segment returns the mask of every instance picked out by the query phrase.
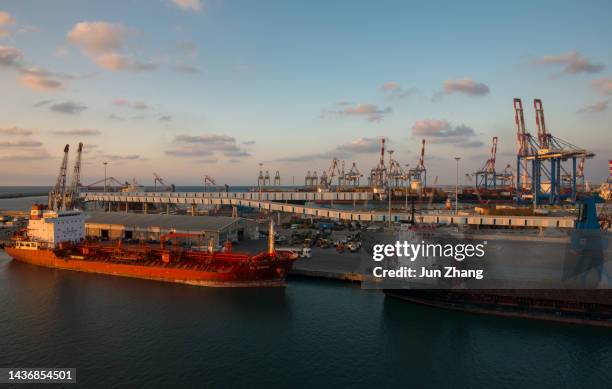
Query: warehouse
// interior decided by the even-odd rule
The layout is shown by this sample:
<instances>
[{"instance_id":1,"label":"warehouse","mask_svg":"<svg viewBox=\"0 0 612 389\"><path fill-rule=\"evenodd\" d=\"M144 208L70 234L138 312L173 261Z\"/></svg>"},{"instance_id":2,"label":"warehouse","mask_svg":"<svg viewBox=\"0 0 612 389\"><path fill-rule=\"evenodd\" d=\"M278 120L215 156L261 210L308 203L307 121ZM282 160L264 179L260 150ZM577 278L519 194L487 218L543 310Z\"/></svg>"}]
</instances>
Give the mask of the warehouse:
<instances>
[{"instance_id":1,"label":"warehouse","mask_svg":"<svg viewBox=\"0 0 612 389\"><path fill-rule=\"evenodd\" d=\"M108 212L89 212L86 221L86 236L105 240L128 239L147 241L159 241L160 236L171 232L178 233L195 234L199 236L183 239L193 243L208 244L211 238L216 246L228 240L234 241L248 239L256 239L258 235L258 228L256 223L247 219L218 216L195 216L175 215L143 214Z\"/></svg>"}]
</instances>

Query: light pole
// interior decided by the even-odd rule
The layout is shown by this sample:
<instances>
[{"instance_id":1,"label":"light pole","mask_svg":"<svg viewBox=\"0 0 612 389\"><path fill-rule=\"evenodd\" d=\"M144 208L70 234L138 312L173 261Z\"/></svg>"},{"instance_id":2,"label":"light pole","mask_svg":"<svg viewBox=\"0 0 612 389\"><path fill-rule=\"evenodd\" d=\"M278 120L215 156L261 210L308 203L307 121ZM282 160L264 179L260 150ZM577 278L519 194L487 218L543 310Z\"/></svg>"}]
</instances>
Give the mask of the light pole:
<instances>
[{"instance_id":1,"label":"light pole","mask_svg":"<svg viewBox=\"0 0 612 389\"><path fill-rule=\"evenodd\" d=\"M259 194L259 199L260 203L262 201L262 197L263 173L263 163L260 162L259 164L260 168L260 173L258 178Z\"/></svg>"},{"instance_id":2,"label":"light pole","mask_svg":"<svg viewBox=\"0 0 612 389\"><path fill-rule=\"evenodd\" d=\"M408 178L406 179L405 194L405 206L406 212L408 209L408 195L410 184L410 178L409 174L407 177L406 175L404 176ZM409 170L409 164L405 164L406 170L407 173Z\"/></svg>"},{"instance_id":3,"label":"light pole","mask_svg":"<svg viewBox=\"0 0 612 389\"><path fill-rule=\"evenodd\" d=\"M107 162L103 162L104 166L104 193L106 193L107 189Z\"/></svg>"},{"instance_id":4,"label":"light pole","mask_svg":"<svg viewBox=\"0 0 612 389\"><path fill-rule=\"evenodd\" d=\"M458 214L458 195L459 175L459 162L461 158L462 157L455 157L456 163L456 182L455 201L455 214Z\"/></svg>"},{"instance_id":5,"label":"light pole","mask_svg":"<svg viewBox=\"0 0 612 389\"><path fill-rule=\"evenodd\" d=\"M391 177L391 171L390 171L392 159L392 155L394 151L395 150L388 150L389 158L389 162L387 170L387 175L388 197L388 211L389 227L393 226L392 225L392 198Z\"/></svg>"}]
</instances>

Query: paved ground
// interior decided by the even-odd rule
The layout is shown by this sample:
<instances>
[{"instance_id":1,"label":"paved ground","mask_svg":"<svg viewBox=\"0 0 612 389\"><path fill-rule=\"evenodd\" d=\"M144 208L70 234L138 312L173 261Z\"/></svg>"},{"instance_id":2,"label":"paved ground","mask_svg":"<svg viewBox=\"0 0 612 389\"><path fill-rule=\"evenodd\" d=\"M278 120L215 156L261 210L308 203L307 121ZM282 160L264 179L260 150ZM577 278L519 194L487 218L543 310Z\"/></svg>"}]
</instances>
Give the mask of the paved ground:
<instances>
[{"instance_id":1,"label":"paved ground","mask_svg":"<svg viewBox=\"0 0 612 389\"><path fill-rule=\"evenodd\" d=\"M361 281L361 276L358 270L362 261L362 248L354 254L346 250L342 253L338 253L334 247L325 249L317 247L312 247L312 258L301 258L295 262L292 274L296 275L338 279L354 281ZM243 251L254 253L266 250L267 246L267 239L263 238L259 240L254 240L244 241L234 247L235 251ZM339 240L346 239L347 235L353 233L349 231L333 231L331 240ZM277 232L281 235L289 237L294 230L278 229ZM276 247L291 247L300 248L302 245L290 245L287 243L280 243Z\"/></svg>"}]
</instances>

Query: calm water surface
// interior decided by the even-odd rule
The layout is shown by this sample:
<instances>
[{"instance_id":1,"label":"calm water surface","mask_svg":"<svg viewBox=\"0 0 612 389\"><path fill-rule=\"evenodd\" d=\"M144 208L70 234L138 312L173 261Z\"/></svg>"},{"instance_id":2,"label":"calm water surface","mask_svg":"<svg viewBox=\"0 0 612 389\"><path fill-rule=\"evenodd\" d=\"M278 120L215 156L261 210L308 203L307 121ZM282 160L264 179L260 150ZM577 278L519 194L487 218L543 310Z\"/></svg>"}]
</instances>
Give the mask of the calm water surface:
<instances>
[{"instance_id":1,"label":"calm water surface","mask_svg":"<svg viewBox=\"0 0 612 389\"><path fill-rule=\"evenodd\" d=\"M136 386L164 387L172 384L226 387L320 387L341 386L364 387L579 387L608 387L612 379L612 331L605 329L474 315L423 307L384 297L381 293L363 290L344 283L291 279L287 288L269 289L211 289L42 268L12 261L0 250L0 366L77 367L78 382L89 387Z\"/></svg>"}]
</instances>

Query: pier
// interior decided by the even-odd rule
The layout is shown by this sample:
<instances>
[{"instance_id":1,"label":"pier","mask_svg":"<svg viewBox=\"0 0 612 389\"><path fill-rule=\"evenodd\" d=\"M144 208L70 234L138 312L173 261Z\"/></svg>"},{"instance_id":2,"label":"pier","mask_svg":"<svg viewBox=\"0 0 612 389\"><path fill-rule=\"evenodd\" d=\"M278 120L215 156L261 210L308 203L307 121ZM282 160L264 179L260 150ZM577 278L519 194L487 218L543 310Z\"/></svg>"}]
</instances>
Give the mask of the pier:
<instances>
[{"instance_id":1,"label":"pier","mask_svg":"<svg viewBox=\"0 0 612 389\"><path fill-rule=\"evenodd\" d=\"M146 204L181 204L193 206L204 205L224 205L246 207L273 212L281 212L315 218L326 218L334 220L366 222L389 222L389 215L392 222L410 222L411 214L405 210L394 210L390 213L385 210L346 210L333 207L333 201L367 201L372 199L373 192L213 192L199 192L193 193L183 192L161 193L119 193L85 192L81 194L81 199L86 202L108 202L124 204L135 203L141 203L146 213ZM415 223L445 225L498 226L525 228L573 228L575 220L573 216L509 216L469 214L464 212L457 214L445 211L419 213L415 214ZM282 202L283 201L330 201L330 207L309 206Z\"/></svg>"}]
</instances>

